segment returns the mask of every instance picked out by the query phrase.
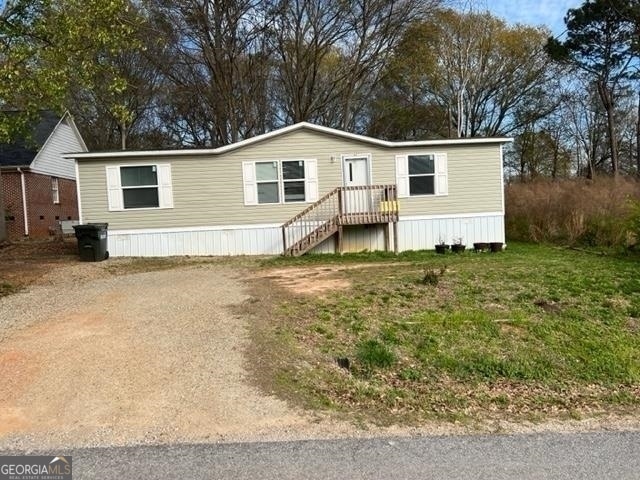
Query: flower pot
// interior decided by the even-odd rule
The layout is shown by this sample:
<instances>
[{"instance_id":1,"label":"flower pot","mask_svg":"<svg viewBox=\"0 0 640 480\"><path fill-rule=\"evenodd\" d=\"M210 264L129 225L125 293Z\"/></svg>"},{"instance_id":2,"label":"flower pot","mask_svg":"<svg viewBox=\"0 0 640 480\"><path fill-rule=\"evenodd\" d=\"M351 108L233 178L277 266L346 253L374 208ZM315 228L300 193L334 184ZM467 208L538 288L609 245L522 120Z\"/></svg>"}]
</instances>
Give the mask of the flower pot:
<instances>
[{"instance_id":1,"label":"flower pot","mask_svg":"<svg viewBox=\"0 0 640 480\"><path fill-rule=\"evenodd\" d=\"M461 244L455 244L451 246L451 248L452 252L457 253L461 253L465 251L466 246Z\"/></svg>"},{"instance_id":2,"label":"flower pot","mask_svg":"<svg viewBox=\"0 0 640 480\"><path fill-rule=\"evenodd\" d=\"M479 242L473 244L474 246L474 250L477 252L487 251L491 248L489 243Z\"/></svg>"},{"instance_id":3,"label":"flower pot","mask_svg":"<svg viewBox=\"0 0 640 480\"><path fill-rule=\"evenodd\" d=\"M490 249L492 253L501 252L503 249L503 243L501 242L491 242L490 245Z\"/></svg>"},{"instance_id":4,"label":"flower pot","mask_svg":"<svg viewBox=\"0 0 640 480\"><path fill-rule=\"evenodd\" d=\"M445 244L438 244L435 246L436 252L436 253L441 254L445 254L450 247L449 245Z\"/></svg>"}]
</instances>

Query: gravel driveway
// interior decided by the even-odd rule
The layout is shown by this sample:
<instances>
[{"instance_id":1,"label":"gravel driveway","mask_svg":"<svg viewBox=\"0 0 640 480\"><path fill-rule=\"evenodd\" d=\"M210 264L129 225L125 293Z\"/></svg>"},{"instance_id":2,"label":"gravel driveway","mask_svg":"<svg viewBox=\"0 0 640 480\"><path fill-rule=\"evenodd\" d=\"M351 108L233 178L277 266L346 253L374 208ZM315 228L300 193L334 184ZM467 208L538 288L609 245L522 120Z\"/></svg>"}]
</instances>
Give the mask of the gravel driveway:
<instances>
[{"instance_id":1,"label":"gravel driveway","mask_svg":"<svg viewBox=\"0 0 640 480\"><path fill-rule=\"evenodd\" d=\"M124 259L98 263L81 263L67 260L45 265L50 272L20 293L0 298L0 450L43 451L49 449L232 441L289 440L321 438L467 433L477 427L429 422L416 428L396 427L381 428L370 425L365 429L323 414L304 412L260 391L250 381L244 354L249 342L250 319L237 314L237 306L249 298L245 278L256 273L241 263L185 260L178 268L135 274ZM605 419L528 425L487 424L488 431L581 431L605 428L638 429L636 420ZM9 270L6 263L0 263L0 276ZM22 264L12 270L20 272Z\"/></svg>"},{"instance_id":2,"label":"gravel driveway","mask_svg":"<svg viewBox=\"0 0 640 480\"><path fill-rule=\"evenodd\" d=\"M107 274L104 264L64 265L51 272L45 280L23 292L0 299L0 448L16 449L208 441L254 438L308 425L311 421L275 398L261 394L246 381L242 354L247 340L247 322L232 313L231 307L247 299L239 270L214 262L161 271L116 276Z\"/></svg>"}]
</instances>

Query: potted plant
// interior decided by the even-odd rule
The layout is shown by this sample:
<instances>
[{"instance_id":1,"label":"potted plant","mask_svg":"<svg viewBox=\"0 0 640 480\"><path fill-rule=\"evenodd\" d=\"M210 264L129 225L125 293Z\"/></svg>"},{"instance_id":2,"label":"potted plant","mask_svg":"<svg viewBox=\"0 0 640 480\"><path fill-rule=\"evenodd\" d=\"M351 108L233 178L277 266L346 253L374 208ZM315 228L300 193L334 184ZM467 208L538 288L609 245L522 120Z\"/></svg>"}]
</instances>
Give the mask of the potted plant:
<instances>
[{"instance_id":1,"label":"potted plant","mask_svg":"<svg viewBox=\"0 0 640 480\"><path fill-rule=\"evenodd\" d=\"M473 244L475 252L479 252L488 251L490 248L490 244L485 242L477 242Z\"/></svg>"},{"instance_id":2,"label":"potted plant","mask_svg":"<svg viewBox=\"0 0 640 480\"><path fill-rule=\"evenodd\" d=\"M443 239L444 238L440 237L439 240L438 244L435 245L436 253L441 254L445 254L450 247L450 245L446 244Z\"/></svg>"},{"instance_id":3,"label":"potted plant","mask_svg":"<svg viewBox=\"0 0 640 480\"><path fill-rule=\"evenodd\" d=\"M451 246L451 248L452 252L456 253L460 253L465 251L466 246L462 243L462 237L458 237L454 239L454 243Z\"/></svg>"},{"instance_id":4,"label":"potted plant","mask_svg":"<svg viewBox=\"0 0 640 480\"><path fill-rule=\"evenodd\" d=\"M492 253L501 252L503 249L503 243L501 242L491 242L490 245L490 250Z\"/></svg>"}]
</instances>

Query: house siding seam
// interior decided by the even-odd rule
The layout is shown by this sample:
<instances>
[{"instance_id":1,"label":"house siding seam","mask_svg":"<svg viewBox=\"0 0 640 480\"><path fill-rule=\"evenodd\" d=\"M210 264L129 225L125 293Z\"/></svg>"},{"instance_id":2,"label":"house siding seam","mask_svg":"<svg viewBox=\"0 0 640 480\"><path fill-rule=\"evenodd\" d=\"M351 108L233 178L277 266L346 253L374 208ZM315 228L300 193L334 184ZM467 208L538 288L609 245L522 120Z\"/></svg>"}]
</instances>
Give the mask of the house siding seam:
<instances>
[{"instance_id":1,"label":"house siding seam","mask_svg":"<svg viewBox=\"0 0 640 480\"><path fill-rule=\"evenodd\" d=\"M70 219L74 220L78 219L76 188L75 181L59 177L59 204L53 204L51 185L52 176L25 171L25 184L27 200L27 209L29 228L29 237L36 238L48 237L58 226L58 221ZM2 184L5 206L8 240L16 240L24 237L25 225L23 212L20 173L11 171L2 173Z\"/></svg>"}]
</instances>

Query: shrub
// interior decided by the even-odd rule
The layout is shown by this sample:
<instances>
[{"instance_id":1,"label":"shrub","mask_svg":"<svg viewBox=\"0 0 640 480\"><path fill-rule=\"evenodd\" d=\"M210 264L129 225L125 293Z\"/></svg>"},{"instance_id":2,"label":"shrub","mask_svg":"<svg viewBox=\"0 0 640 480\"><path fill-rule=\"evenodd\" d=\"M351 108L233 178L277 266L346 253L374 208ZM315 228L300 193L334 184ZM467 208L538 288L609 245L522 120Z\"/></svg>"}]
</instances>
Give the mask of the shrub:
<instances>
[{"instance_id":1,"label":"shrub","mask_svg":"<svg viewBox=\"0 0 640 480\"><path fill-rule=\"evenodd\" d=\"M634 209L634 202L640 201L640 182L632 178L622 178L616 179L605 177L592 180L581 179L559 180L540 180L528 183L514 183L507 186L505 191L506 209L506 228L508 238L514 240L560 243L573 245L580 244L596 246L622 246L628 243L630 231L633 227L630 218ZM640 218L640 209L636 209L637 218Z\"/></svg>"}]
</instances>

